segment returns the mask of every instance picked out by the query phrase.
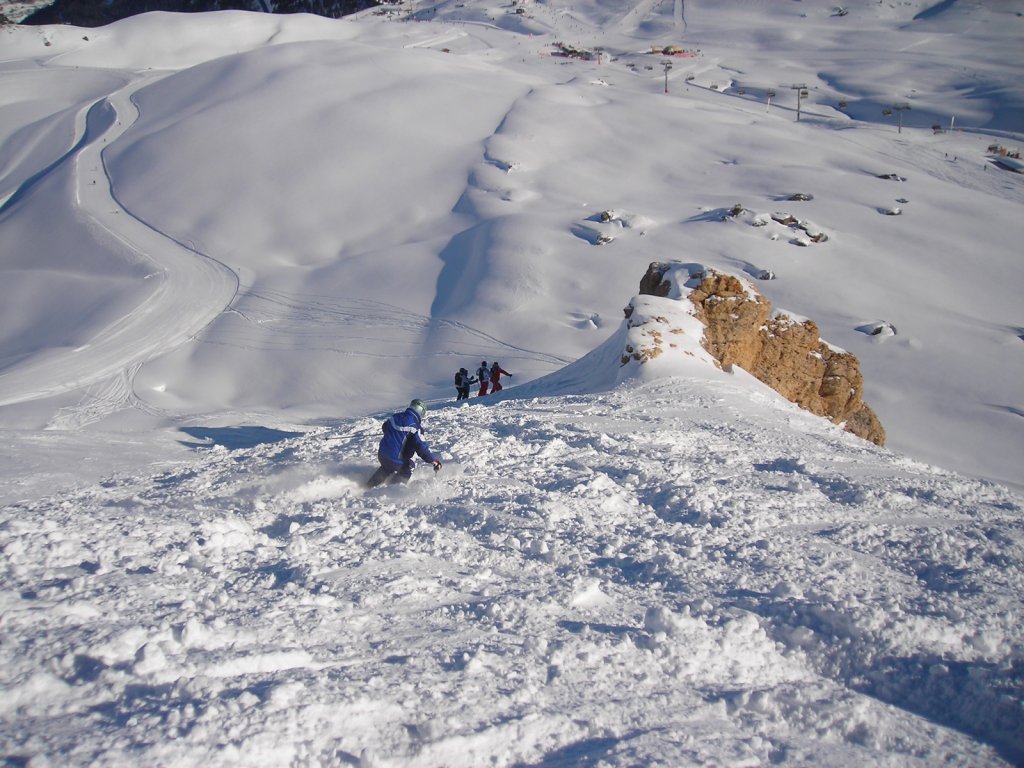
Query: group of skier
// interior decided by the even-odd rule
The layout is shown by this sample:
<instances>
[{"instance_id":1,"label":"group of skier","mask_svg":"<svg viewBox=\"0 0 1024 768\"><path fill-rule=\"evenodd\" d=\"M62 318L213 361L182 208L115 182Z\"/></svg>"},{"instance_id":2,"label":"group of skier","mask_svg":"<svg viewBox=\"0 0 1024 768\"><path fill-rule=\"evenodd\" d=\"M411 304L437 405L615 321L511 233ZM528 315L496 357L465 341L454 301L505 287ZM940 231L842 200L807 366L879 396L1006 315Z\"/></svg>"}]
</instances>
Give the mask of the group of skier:
<instances>
[{"instance_id":1,"label":"group of skier","mask_svg":"<svg viewBox=\"0 0 1024 768\"><path fill-rule=\"evenodd\" d=\"M462 368L455 374L455 385L457 392L456 401L468 399L471 385L479 382L480 386L478 394L479 397L486 396L489 392L493 394L502 390L500 379L501 375L512 377L512 374L504 370L496 360L489 368L487 361L482 361L474 376L470 375L466 368Z\"/></svg>"},{"instance_id":2,"label":"group of skier","mask_svg":"<svg viewBox=\"0 0 1024 768\"><path fill-rule=\"evenodd\" d=\"M439 471L442 465L423 437L422 421L426 412L426 406L421 399L414 399L404 411L396 412L382 423L383 436L379 444L378 453L379 467L367 482L367 487L374 488L384 483L405 482L410 480L415 463L414 457L418 455L423 461L432 464L435 472ZM494 361L490 368L485 360L478 369L474 378L464 367L454 377L459 400L469 399L469 389L472 384L480 382L479 396L487 396L489 389L491 394L501 391L500 376L513 376Z\"/></svg>"}]
</instances>

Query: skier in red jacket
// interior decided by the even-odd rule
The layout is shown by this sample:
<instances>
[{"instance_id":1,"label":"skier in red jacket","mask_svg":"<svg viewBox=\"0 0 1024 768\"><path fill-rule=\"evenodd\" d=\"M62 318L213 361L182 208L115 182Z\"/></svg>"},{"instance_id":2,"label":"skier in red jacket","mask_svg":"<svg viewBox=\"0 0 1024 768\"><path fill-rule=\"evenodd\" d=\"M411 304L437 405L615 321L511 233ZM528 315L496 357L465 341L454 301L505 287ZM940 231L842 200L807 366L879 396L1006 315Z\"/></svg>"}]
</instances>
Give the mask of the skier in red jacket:
<instances>
[{"instance_id":1,"label":"skier in red jacket","mask_svg":"<svg viewBox=\"0 0 1024 768\"><path fill-rule=\"evenodd\" d=\"M510 377L513 375L501 368L499 363L495 360L490 369L491 394L496 393L502 390L503 388L500 382L500 376L503 374Z\"/></svg>"}]
</instances>

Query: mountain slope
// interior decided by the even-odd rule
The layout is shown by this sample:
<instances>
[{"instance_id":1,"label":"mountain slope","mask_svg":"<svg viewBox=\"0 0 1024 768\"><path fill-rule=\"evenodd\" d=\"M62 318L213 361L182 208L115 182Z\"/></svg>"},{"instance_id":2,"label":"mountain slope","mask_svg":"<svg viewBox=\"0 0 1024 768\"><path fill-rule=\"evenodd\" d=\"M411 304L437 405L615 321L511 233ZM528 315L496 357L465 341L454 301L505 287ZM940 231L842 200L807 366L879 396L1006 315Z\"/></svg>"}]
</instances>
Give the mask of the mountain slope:
<instances>
[{"instance_id":1,"label":"mountain slope","mask_svg":"<svg viewBox=\"0 0 1024 768\"><path fill-rule=\"evenodd\" d=\"M991 53L1019 20L998 5L976 4L947 17L862 5L837 19L826 4L750 4L740 11L691 2L680 26L673 3L638 3L630 10L580 2L569 11L531 2L522 14L481 3L446 3L406 24L369 13L342 20L250 14L143 15L83 35L68 27L12 30L11 51L33 67L11 64L4 77L12 97L51 70L95 94L101 76L131 78L139 115L92 137L49 171L47 159L68 151L55 141L22 156L11 179L48 175L7 202L6 219L61 215L76 228L75 196L106 174L119 209L164 236L170 253L182 245L235 271L240 291L199 337L156 360L133 352L128 401L167 415L287 409L295 418L320 418L384 408L415 395L446 395L453 369L497 358L522 381L549 373L598 346L612 330L648 261L674 258L752 275L769 269L778 279L763 286L775 307L816 320L826 340L857 355L892 447L934 463L1019 486L1021 342L1019 308L1022 185L985 155L989 144L1011 142L1022 97L1012 61ZM59 243L40 251L32 267L6 282L5 305L25 306L13 295L27 278L74 271ZM76 330L72 350L112 317L43 302L31 310ZM1 350L16 369L63 339L18 333ZM765 222L773 213L791 214L826 233L828 242L800 248L801 231ZM70 110L88 111L94 96L84 96L32 124L56 138ZM6 411L11 423L46 424L45 411L74 405L78 398ZM599 62L551 57L556 42L606 49ZM912 103L899 134L880 108L899 99ZM24 229L6 227L7 252L35 252ZM649 46L670 41L700 55L679 58L651 56ZM929 127L949 110L968 131L934 134ZM103 149L103 175L72 160ZM808 87L798 124L790 82ZM148 287L136 277L122 299L142 301ZM751 213L746 219L719 221L738 202ZM159 247L126 260L161 263ZM880 322L897 329L897 336L869 336Z\"/></svg>"},{"instance_id":2,"label":"mountain slope","mask_svg":"<svg viewBox=\"0 0 1024 768\"><path fill-rule=\"evenodd\" d=\"M496 766L773 764L858 766L1013 765L1022 762L1022 455L1021 177L1000 168L988 147L1020 145L1019 17L1002 3L856 3L839 16L831 3L528 2L510 6L469 2L409 3L394 17L367 12L344 20L248 13L146 14L94 29L54 26L5 30L0 76L0 502L0 753L9 764ZM755 279L776 308L815 320L827 342L858 355L891 449L882 450L794 407L742 371L716 368L684 303L633 295L649 262L671 260ZM411 485L367 490L383 417L415 396L430 400L426 434L445 465L436 476L419 468ZM486 358L514 373L501 395L450 404L452 373ZM645 364L633 357L646 332L621 320L631 299L636 313L669 319L680 332Z\"/></svg>"}]
</instances>

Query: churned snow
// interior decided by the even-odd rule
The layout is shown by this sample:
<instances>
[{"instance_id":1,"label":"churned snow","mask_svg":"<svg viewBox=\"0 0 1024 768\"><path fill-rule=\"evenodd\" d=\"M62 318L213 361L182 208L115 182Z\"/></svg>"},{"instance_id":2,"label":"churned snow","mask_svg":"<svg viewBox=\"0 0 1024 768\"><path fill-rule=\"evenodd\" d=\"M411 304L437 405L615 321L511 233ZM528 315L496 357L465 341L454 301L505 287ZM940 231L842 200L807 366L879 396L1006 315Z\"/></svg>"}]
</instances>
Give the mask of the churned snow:
<instances>
[{"instance_id":1,"label":"churned snow","mask_svg":"<svg viewBox=\"0 0 1024 768\"><path fill-rule=\"evenodd\" d=\"M1017 765L1024 759L1024 522L1022 177L997 159L1022 146L1021 14L1004 2L824 3L530 0L509 5L471 0L420 4L338 20L239 13L141 15L103 28L0 29L0 594L0 753L9 765L481 766L782 765ZM649 261L737 273L792 316L814 319L828 343L857 355L890 443L879 449L789 404L741 370L720 371L700 345L700 328L682 297L634 297ZM425 434L445 465L437 475L421 467L409 485L366 489L383 418L415 396L430 400ZM496 360L514 374L499 397L454 403L453 372ZM623 353L655 343L661 352L644 363Z\"/></svg>"}]
</instances>

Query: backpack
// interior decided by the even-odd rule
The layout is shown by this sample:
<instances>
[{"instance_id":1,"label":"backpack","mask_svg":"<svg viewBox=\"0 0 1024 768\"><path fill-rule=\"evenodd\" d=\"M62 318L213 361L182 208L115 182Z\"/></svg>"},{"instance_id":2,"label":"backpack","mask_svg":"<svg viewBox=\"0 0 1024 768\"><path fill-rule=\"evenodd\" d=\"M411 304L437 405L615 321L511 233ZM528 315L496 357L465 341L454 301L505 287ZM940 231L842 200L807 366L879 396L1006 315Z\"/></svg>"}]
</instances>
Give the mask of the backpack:
<instances>
[{"instance_id":1,"label":"backpack","mask_svg":"<svg viewBox=\"0 0 1024 768\"><path fill-rule=\"evenodd\" d=\"M456 388L461 388L463 385L463 378L460 370L455 374L454 381Z\"/></svg>"}]
</instances>

